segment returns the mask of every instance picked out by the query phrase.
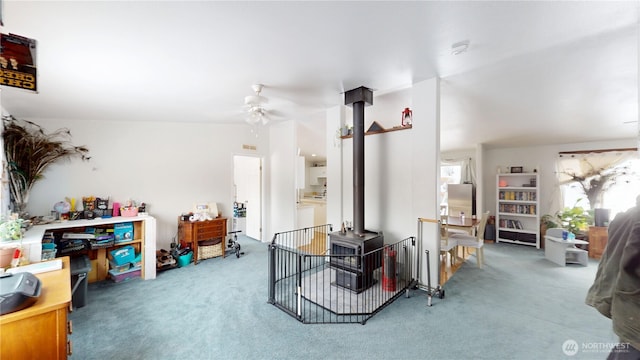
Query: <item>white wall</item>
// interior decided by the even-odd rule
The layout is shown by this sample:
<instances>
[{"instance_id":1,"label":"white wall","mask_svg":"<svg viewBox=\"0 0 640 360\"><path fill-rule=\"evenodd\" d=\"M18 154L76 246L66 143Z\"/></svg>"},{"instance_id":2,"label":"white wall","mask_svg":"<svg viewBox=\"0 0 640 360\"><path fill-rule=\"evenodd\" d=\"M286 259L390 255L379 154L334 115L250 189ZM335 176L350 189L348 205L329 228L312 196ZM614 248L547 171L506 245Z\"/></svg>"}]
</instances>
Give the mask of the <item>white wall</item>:
<instances>
[{"instance_id":1,"label":"white wall","mask_svg":"<svg viewBox=\"0 0 640 360\"><path fill-rule=\"evenodd\" d=\"M506 167L515 166L523 166L525 172L531 172L536 168L540 175L540 215L554 213L560 209L560 193L556 182L555 163L558 153L564 151L572 151L606 149L627 148L636 147L637 143L636 139L614 141L602 142L594 142L528 147L496 149L489 149L485 147L483 153L484 211L488 210L495 216L496 180L497 168L501 167L504 173Z\"/></svg>"},{"instance_id":2,"label":"white wall","mask_svg":"<svg viewBox=\"0 0 640 360\"><path fill-rule=\"evenodd\" d=\"M269 169L271 173L270 178L269 193L271 206L268 212L273 215L269 223L269 227L263 234L267 234L266 239L263 235L263 241L270 241L275 233L294 230L296 229L296 177L297 141L294 120L272 123L269 128L271 142L270 155L269 153L270 164Z\"/></svg>"},{"instance_id":3,"label":"white wall","mask_svg":"<svg viewBox=\"0 0 640 360\"><path fill-rule=\"evenodd\" d=\"M415 84L412 90L414 119L412 132L414 131L412 138L413 147L411 167L413 171L413 182L411 188L413 221L416 222L418 217L429 219L439 219L440 210L439 206L440 162L440 79L432 79ZM440 230L439 225L432 223L423 223L422 234L415 234L422 238L420 251L429 250L431 265L431 286L439 285L440 271L439 253L440 247ZM421 261L419 279L422 284L427 283L426 263L423 259L423 254L419 254Z\"/></svg>"},{"instance_id":4,"label":"white wall","mask_svg":"<svg viewBox=\"0 0 640 360\"><path fill-rule=\"evenodd\" d=\"M334 230L339 230L341 223L345 220L342 203L344 187L343 184L343 174L342 151L343 141L336 138L336 129L340 128L344 123L346 119L346 108L343 106L337 106L327 110L326 115L326 128L327 180L326 213L327 219L327 223L332 225Z\"/></svg>"},{"instance_id":5,"label":"white wall","mask_svg":"<svg viewBox=\"0 0 640 360\"><path fill-rule=\"evenodd\" d=\"M467 149L465 150L454 151L442 152L441 155L441 159L442 161L451 160L455 160L467 158L475 159L476 157L476 151L472 149Z\"/></svg>"},{"instance_id":6,"label":"white wall","mask_svg":"<svg viewBox=\"0 0 640 360\"><path fill-rule=\"evenodd\" d=\"M233 202L233 154L266 154L269 141L263 134L257 138L246 124L219 125L190 123L168 123L127 121L100 122L92 121L37 120L31 119L49 131L64 127L71 129L73 145L87 145L93 158L87 163L76 160L54 164L45 172L45 178L36 184L31 194L28 210L32 215L48 215L54 203L67 197L98 196L108 196L121 203L130 198L146 202L148 206L148 212L158 220L157 248L167 248L177 232L177 219L180 214L191 210L194 203L203 201L216 202L223 216L232 218ZM257 145L257 151L243 150L242 144Z\"/></svg>"}]
</instances>

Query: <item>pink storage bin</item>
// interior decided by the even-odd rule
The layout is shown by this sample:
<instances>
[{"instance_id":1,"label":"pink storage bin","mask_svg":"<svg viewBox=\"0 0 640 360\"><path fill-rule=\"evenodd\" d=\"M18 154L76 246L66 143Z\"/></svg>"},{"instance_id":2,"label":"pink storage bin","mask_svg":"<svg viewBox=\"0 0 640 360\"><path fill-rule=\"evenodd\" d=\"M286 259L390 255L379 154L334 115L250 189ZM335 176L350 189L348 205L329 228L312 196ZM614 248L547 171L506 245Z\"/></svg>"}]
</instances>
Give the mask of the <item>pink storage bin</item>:
<instances>
[{"instance_id":1,"label":"pink storage bin","mask_svg":"<svg viewBox=\"0 0 640 360\"><path fill-rule=\"evenodd\" d=\"M134 207L130 208L121 208L120 212L121 216L126 217L134 217L138 215L138 208Z\"/></svg>"}]
</instances>

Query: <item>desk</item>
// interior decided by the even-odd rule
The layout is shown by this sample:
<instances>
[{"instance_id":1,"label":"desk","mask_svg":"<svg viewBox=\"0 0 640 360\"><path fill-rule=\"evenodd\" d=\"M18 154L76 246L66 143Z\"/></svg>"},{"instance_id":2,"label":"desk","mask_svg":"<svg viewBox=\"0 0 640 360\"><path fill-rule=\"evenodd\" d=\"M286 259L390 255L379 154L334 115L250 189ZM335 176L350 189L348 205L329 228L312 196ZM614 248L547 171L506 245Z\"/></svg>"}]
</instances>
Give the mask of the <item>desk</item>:
<instances>
[{"instance_id":1,"label":"desk","mask_svg":"<svg viewBox=\"0 0 640 360\"><path fill-rule=\"evenodd\" d=\"M41 282L42 291L36 303L22 310L0 316L0 359L65 359L72 353L71 344L67 338L67 334L71 332L71 325L68 321L68 311L71 302L70 263L69 257L62 257L63 264L62 269L48 272L40 273L35 275Z\"/></svg>"},{"instance_id":2,"label":"desk","mask_svg":"<svg viewBox=\"0 0 640 360\"><path fill-rule=\"evenodd\" d=\"M587 251L575 247L575 245L585 245L589 243L587 241L574 239L572 240L564 240L561 238L549 236L545 236L545 258L550 261L562 266L566 266L567 263L576 263L587 266L588 262L587 257Z\"/></svg>"},{"instance_id":3,"label":"desk","mask_svg":"<svg viewBox=\"0 0 640 360\"><path fill-rule=\"evenodd\" d=\"M462 230L468 233L473 236L474 235L474 231L479 222L477 219L470 218L466 217L460 217L448 216L442 218L447 224L450 229L455 229Z\"/></svg>"}]
</instances>

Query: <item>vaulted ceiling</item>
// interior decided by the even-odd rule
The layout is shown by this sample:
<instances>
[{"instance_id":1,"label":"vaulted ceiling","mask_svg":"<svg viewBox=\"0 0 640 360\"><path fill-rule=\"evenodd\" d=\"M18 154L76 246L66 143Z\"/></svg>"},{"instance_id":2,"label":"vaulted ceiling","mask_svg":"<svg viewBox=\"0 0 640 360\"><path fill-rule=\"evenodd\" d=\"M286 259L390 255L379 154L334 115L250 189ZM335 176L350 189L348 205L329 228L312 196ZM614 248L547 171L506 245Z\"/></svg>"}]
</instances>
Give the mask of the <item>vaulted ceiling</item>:
<instances>
[{"instance_id":1,"label":"vaulted ceiling","mask_svg":"<svg viewBox=\"0 0 640 360\"><path fill-rule=\"evenodd\" d=\"M372 1L338 2L325 1L241 2L203 1L4 1L2 31L37 39L38 93L2 87L2 108L19 118L44 121L48 119L213 122L243 122L246 115L244 97L253 93L251 84L264 83L263 95L271 100L265 105L276 119L295 119L311 130L323 119L322 110L340 103L340 92L364 85L382 93L405 88L416 82L435 77L441 77L442 151L472 148L479 142L494 147L591 141L637 137L638 131L638 40L639 6L637 1L454 1ZM469 40L468 50L458 55L451 54L452 43Z\"/></svg>"}]
</instances>

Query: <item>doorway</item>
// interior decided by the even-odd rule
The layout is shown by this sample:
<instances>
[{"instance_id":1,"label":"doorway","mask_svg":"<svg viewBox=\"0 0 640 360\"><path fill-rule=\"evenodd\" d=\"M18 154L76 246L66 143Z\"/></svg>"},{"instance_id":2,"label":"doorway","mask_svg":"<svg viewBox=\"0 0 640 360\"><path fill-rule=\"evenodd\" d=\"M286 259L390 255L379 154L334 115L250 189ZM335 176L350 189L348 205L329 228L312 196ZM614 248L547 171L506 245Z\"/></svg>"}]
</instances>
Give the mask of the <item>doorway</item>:
<instances>
[{"instance_id":1,"label":"doorway","mask_svg":"<svg viewBox=\"0 0 640 360\"><path fill-rule=\"evenodd\" d=\"M239 230L247 236L262 242L262 158L253 156L234 155L234 212L232 221L232 231Z\"/></svg>"}]
</instances>

